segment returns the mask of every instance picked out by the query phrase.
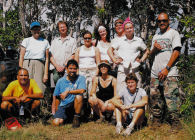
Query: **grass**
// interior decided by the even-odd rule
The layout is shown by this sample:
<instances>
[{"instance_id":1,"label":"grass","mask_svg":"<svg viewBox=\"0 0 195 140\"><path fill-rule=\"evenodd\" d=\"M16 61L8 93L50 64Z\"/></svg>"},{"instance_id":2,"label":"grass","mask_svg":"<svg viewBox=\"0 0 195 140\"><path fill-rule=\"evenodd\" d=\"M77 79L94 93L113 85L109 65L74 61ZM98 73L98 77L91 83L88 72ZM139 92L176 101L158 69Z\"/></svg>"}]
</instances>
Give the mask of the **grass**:
<instances>
[{"instance_id":1,"label":"grass","mask_svg":"<svg viewBox=\"0 0 195 140\"><path fill-rule=\"evenodd\" d=\"M166 124L162 124L162 126L158 128L150 127L146 127L138 131L135 131L131 136L125 137L118 135L115 134L115 126L107 124L97 124L93 122L83 123L80 128L74 129L71 124L67 124L62 126L56 127L51 126L53 125L47 124L49 125L44 125L40 122L36 123L32 123L25 126L24 125L22 129L15 131L9 131L3 126L1 127L0 134L0 139L3 140L38 140L36 139L43 140L112 140L110 139L117 140L123 140L127 139L132 140L191 140L195 139L195 119L190 123L184 123L182 120L183 127L181 130L177 131L172 130L170 126Z\"/></svg>"}]
</instances>

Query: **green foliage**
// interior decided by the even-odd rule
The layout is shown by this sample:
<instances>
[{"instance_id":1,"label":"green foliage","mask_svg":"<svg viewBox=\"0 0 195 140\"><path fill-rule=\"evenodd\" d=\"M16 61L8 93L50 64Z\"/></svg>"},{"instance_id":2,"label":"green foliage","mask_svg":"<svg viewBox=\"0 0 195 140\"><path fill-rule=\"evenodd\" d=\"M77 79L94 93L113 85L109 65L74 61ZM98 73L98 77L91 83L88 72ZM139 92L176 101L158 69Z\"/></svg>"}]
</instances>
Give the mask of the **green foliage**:
<instances>
[{"instance_id":1,"label":"green foliage","mask_svg":"<svg viewBox=\"0 0 195 140\"><path fill-rule=\"evenodd\" d=\"M193 67L195 60L195 55L191 55L187 56L183 54L184 55L181 55L179 60L177 64L177 66L179 70L179 75L180 75L179 79L180 85L184 88L188 87L189 84L194 82L195 80L195 71L192 69L194 69Z\"/></svg>"},{"instance_id":2,"label":"green foliage","mask_svg":"<svg viewBox=\"0 0 195 140\"><path fill-rule=\"evenodd\" d=\"M192 111L195 105L195 84L190 84L189 86L185 88L185 93L187 94L185 100L184 104L181 105L180 112L183 116L184 119L187 120L191 119L191 117L193 114L193 112Z\"/></svg>"},{"instance_id":3,"label":"green foliage","mask_svg":"<svg viewBox=\"0 0 195 140\"><path fill-rule=\"evenodd\" d=\"M180 20L181 24L185 27L183 32L186 38L192 38L190 37L195 38L195 33L194 35L195 31L195 27L194 29L195 25L195 20L193 16L185 16L181 19Z\"/></svg>"},{"instance_id":4,"label":"green foliage","mask_svg":"<svg viewBox=\"0 0 195 140\"><path fill-rule=\"evenodd\" d=\"M5 20L2 16L2 9L0 12L0 22L6 21L6 25L5 28L0 27L0 41L3 47L6 47L12 45L10 46L16 47L19 43L20 39L22 38L21 33L22 35L21 30L21 25L19 19L18 9L16 7L16 9L8 11L6 14ZM0 26L2 26L1 24Z\"/></svg>"}]
</instances>

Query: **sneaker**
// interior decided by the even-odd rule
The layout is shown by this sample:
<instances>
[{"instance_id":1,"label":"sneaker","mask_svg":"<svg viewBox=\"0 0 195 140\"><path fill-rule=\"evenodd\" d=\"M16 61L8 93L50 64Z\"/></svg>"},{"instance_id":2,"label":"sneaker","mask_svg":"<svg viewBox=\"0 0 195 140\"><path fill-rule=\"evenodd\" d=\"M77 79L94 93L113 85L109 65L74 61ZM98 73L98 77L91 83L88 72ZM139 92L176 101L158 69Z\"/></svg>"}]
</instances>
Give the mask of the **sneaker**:
<instances>
[{"instance_id":1,"label":"sneaker","mask_svg":"<svg viewBox=\"0 0 195 140\"><path fill-rule=\"evenodd\" d=\"M15 117L11 117L5 120L5 126L6 126L8 130L16 130L22 128L22 126L21 125Z\"/></svg>"},{"instance_id":2,"label":"sneaker","mask_svg":"<svg viewBox=\"0 0 195 140\"><path fill-rule=\"evenodd\" d=\"M75 128L81 127L80 126L80 119L79 121L80 116L75 115L73 121L72 127Z\"/></svg>"},{"instance_id":3,"label":"sneaker","mask_svg":"<svg viewBox=\"0 0 195 140\"><path fill-rule=\"evenodd\" d=\"M100 117L97 121L96 119L96 123L101 123L105 122L105 116Z\"/></svg>"},{"instance_id":4,"label":"sneaker","mask_svg":"<svg viewBox=\"0 0 195 140\"><path fill-rule=\"evenodd\" d=\"M129 136L134 129L134 128L127 126L126 130L123 132L124 137L125 136Z\"/></svg>"},{"instance_id":5,"label":"sneaker","mask_svg":"<svg viewBox=\"0 0 195 140\"><path fill-rule=\"evenodd\" d=\"M120 125L116 125L116 129L115 127L116 131L117 132L115 133L120 134L122 130L122 126Z\"/></svg>"}]
</instances>

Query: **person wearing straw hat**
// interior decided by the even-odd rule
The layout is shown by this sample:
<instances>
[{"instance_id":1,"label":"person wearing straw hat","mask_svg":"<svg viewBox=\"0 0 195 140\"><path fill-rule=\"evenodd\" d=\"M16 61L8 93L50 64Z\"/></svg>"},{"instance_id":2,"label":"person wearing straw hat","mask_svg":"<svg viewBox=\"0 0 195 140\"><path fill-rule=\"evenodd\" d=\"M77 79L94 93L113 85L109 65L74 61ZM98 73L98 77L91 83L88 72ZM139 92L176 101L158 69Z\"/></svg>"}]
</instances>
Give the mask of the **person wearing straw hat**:
<instances>
[{"instance_id":1,"label":"person wearing straw hat","mask_svg":"<svg viewBox=\"0 0 195 140\"><path fill-rule=\"evenodd\" d=\"M105 121L105 117L102 113L106 111L114 111L115 108L114 107L110 102L111 99L115 96L116 96L116 78L115 78L109 74L111 67L108 61L106 60L102 60L98 66L99 71L99 75L93 78L93 82L92 87L90 94L89 102L94 112L98 115L99 115L100 119L97 120L97 122L101 122ZM96 90L98 87L99 91L97 93Z\"/></svg>"}]
</instances>

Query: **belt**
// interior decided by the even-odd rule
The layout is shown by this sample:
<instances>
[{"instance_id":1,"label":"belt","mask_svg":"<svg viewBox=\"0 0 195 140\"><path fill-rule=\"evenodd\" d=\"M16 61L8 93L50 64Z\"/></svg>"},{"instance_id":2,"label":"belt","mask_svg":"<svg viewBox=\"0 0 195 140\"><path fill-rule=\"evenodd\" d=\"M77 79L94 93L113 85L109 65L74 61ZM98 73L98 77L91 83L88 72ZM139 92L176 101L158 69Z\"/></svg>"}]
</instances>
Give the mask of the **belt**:
<instances>
[{"instance_id":1,"label":"belt","mask_svg":"<svg viewBox=\"0 0 195 140\"><path fill-rule=\"evenodd\" d=\"M44 61L39 59L24 59L24 60L28 60L28 68L30 64L30 62L32 60L36 60L44 64Z\"/></svg>"}]
</instances>

